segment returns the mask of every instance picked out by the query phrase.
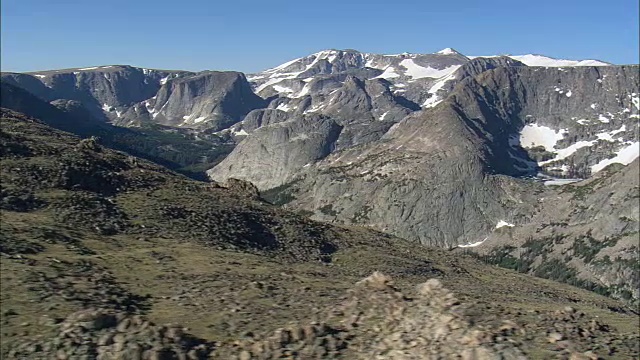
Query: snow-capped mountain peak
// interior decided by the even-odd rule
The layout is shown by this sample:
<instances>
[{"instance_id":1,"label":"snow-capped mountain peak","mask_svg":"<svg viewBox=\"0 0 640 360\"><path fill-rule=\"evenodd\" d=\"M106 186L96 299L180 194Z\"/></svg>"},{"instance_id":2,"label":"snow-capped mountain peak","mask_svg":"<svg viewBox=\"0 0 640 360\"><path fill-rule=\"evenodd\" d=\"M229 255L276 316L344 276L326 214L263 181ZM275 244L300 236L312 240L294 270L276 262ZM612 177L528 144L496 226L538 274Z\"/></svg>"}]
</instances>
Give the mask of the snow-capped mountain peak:
<instances>
[{"instance_id":1,"label":"snow-capped mountain peak","mask_svg":"<svg viewBox=\"0 0 640 360\"><path fill-rule=\"evenodd\" d=\"M383 54L365 53L354 50L324 50L288 62L260 73L249 75L249 80L253 82L255 91L264 97L279 94L283 96L297 98L307 94L312 82L321 75L325 77L349 73L365 80L384 79L395 85L402 87L408 83L420 80L429 82L449 75L469 60L454 49L448 48L438 53L428 54L420 54L404 53L391 55Z\"/></svg>"},{"instance_id":2,"label":"snow-capped mountain peak","mask_svg":"<svg viewBox=\"0 0 640 360\"><path fill-rule=\"evenodd\" d=\"M562 60L535 54L522 55L466 56L452 48L446 48L434 53L420 54L406 52L397 54L380 54L360 52L352 49L339 50L335 49L325 49L306 56L295 59L265 71L248 76L256 93L265 99L276 95L280 100L276 107L290 111L319 111L330 106L334 93L345 85L345 79L349 76L354 76L362 81L380 82L395 96L400 96L422 108L433 107L440 103L453 88L457 79L464 76L456 71L475 58L493 58L506 57L528 66L557 67L586 66L606 66L610 64L596 60ZM496 59L497 63L506 61Z\"/></svg>"},{"instance_id":3,"label":"snow-capped mountain peak","mask_svg":"<svg viewBox=\"0 0 640 360\"><path fill-rule=\"evenodd\" d=\"M445 55L462 55L461 53L452 48L446 48L436 52L436 54Z\"/></svg>"}]
</instances>

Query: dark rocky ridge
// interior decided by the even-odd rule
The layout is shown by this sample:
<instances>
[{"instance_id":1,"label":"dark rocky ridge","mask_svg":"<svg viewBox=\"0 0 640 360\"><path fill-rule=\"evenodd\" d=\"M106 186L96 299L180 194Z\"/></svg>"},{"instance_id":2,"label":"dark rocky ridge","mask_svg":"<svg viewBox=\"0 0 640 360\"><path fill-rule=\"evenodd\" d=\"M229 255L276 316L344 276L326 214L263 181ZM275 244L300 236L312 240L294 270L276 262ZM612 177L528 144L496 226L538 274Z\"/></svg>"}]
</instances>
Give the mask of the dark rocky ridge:
<instances>
[{"instance_id":1,"label":"dark rocky ridge","mask_svg":"<svg viewBox=\"0 0 640 360\"><path fill-rule=\"evenodd\" d=\"M207 72L195 73L183 71L170 71L138 68L127 66L104 66L91 68L48 71L32 74L2 73L2 81L21 87L47 102L60 99L79 101L97 119L125 126L138 126L146 123L178 126L223 129L239 121L251 110L265 106L261 98L254 94L243 74L235 72Z\"/></svg>"},{"instance_id":2,"label":"dark rocky ridge","mask_svg":"<svg viewBox=\"0 0 640 360\"><path fill-rule=\"evenodd\" d=\"M81 102L73 100L54 100L50 104L20 88L3 81L0 85L0 104L4 107L44 120L49 125L55 128L72 133L84 138L99 137L102 143L133 155L142 157L179 171L194 178L204 179L203 170L220 161L220 157L226 155L233 147L216 135L198 134L197 137L185 130L175 130L157 126L138 128L125 128L111 125L95 118ZM204 166L204 169L190 168L194 166Z\"/></svg>"},{"instance_id":3,"label":"dark rocky ridge","mask_svg":"<svg viewBox=\"0 0 640 360\"><path fill-rule=\"evenodd\" d=\"M187 124L190 120L192 126L199 126L198 122L205 122L206 126L218 130L225 129L243 119L246 114L255 109L265 107L262 99L253 93L250 86L242 73L232 72L205 72L188 77L168 81L158 92L150 111L158 114L158 122L163 124L176 126L185 123L185 115L188 119Z\"/></svg>"},{"instance_id":4,"label":"dark rocky ridge","mask_svg":"<svg viewBox=\"0 0 640 360\"><path fill-rule=\"evenodd\" d=\"M313 115L271 124L254 130L251 136L238 144L234 155L226 158L217 168L217 172L213 179L223 181L233 173L235 177L243 179L250 177L253 183L261 189L276 187L286 182L301 169L327 156L334 150L342 129L334 120L321 115ZM252 176L257 173L261 173L260 179Z\"/></svg>"},{"instance_id":5,"label":"dark rocky ridge","mask_svg":"<svg viewBox=\"0 0 640 360\"><path fill-rule=\"evenodd\" d=\"M156 94L161 87L163 79L188 75L190 72L143 69L127 66L102 66L83 69L75 69L40 72L36 74L26 74L2 73L2 80L23 88L46 101L63 99L80 101L92 114L96 119L117 121L121 117L115 112L123 113L126 108L150 98Z\"/></svg>"}]
</instances>

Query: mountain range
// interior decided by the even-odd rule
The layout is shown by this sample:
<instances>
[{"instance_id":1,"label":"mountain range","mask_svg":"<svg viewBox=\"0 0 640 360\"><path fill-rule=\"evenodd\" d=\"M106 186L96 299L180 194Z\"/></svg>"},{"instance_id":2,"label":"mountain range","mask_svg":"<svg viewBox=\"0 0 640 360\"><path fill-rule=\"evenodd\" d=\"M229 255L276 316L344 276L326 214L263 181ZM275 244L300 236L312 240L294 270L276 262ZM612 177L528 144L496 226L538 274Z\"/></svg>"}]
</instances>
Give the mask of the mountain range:
<instances>
[{"instance_id":1,"label":"mountain range","mask_svg":"<svg viewBox=\"0 0 640 360\"><path fill-rule=\"evenodd\" d=\"M595 60L559 60L537 55L509 56L466 56L450 48L431 54L380 55L348 50L325 50L255 74L211 71L197 72L156 70L117 65L26 73L2 73L2 106L40 119L67 118L72 122L50 125L88 137L94 130L77 130L92 124L117 148L155 161L159 158L175 169L207 170L207 177L219 183L236 178L251 182L268 201L324 222L367 227L426 245L444 247L460 253L470 252L489 262L584 287L638 304L640 272L634 260L638 258L638 176L640 88L639 65L615 65ZM137 145L139 140L125 142L112 134L130 130L134 139L163 139L157 147ZM170 154L187 153L190 158L177 160ZM187 151L174 151L177 141L187 147ZM140 134L151 126L155 132Z\"/></svg>"}]
</instances>

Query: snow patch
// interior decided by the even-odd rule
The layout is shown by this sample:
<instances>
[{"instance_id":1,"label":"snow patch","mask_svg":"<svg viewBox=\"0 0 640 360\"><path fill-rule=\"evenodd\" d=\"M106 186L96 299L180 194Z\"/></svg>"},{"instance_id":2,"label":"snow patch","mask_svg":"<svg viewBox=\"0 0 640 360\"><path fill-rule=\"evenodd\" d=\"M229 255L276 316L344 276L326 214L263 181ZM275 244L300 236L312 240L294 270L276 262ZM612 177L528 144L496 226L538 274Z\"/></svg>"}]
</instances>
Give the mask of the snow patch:
<instances>
[{"instance_id":1,"label":"snow patch","mask_svg":"<svg viewBox=\"0 0 640 360\"><path fill-rule=\"evenodd\" d=\"M367 68L377 68L376 64L375 63L373 58L372 58L367 54L365 57L366 62L364 66Z\"/></svg>"},{"instance_id":2,"label":"snow patch","mask_svg":"<svg viewBox=\"0 0 640 360\"><path fill-rule=\"evenodd\" d=\"M264 71L266 73L273 73L279 70L282 70L297 62L303 58L298 58L284 63L278 66Z\"/></svg>"},{"instance_id":3,"label":"snow patch","mask_svg":"<svg viewBox=\"0 0 640 360\"><path fill-rule=\"evenodd\" d=\"M33 76L40 78L44 78L47 76L44 75L36 74Z\"/></svg>"},{"instance_id":4,"label":"snow patch","mask_svg":"<svg viewBox=\"0 0 640 360\"><path fill-rule=\"evenodd\" d=\"M640 97L635 93L633 93L631 99L631 101L638 111L639 109L640 111Z\"/></svg>"},{"instance_id":5,"label":"snow patch","mask_svg":"<svg viewBox=\"0 0 640 360\"><path fill-rule=\"evenodd\" d=\"M435 107L437 105L443 100L437 95L434 94L426 100L422 105L422 107L427 108Z\"/></svg>"},{"instance_id":6,"label":"snow patch","mask_svg":"<svg viewBox=\"0 0 640 360\"><path fill-rule=\"evenodd\" d=\"M205 121L207 117L205 116L200 116L193 120L194 123L199 123Z\"/></svg>"},{"instance_id":7,"label":"snow patch","mask_svg":"<svg viewBox=\"0 0 640 360\"><path fill-rule=\"evenodd\" d=\"M593 146L598 140L593 140L591 141L579 141L573 144L566 148L555 151L557 155L552 159L547 160L539 163L543 165L567 158L581 148L586 147Z\"/></svg>"},{"instance_id":8,"label":"snow patch","mask_svg":"<svg viewBox=\"0 0 640 360\"><path fill-rule=\"evenodd\" d=\"M233 134L237 136L246 136L250 135L243 129L241 129L238 131L232 130Z\"/></svg>"},{"instance_id":9,"label":"snow patch","mask_svg":"<svg viewBox=\"0 0 640 360\"><path fill-rule=\"evenodd\" d=\"M488 237L480 241L474 243L470 243L462 245L459 245L457 246L461 248L476 247L480 245L485 242L488 238Z\"/></svg>"},{"instance_id":10,"label":"snow patch","mask_svg":"<svg viewBox=\"0 0 640 360\"><path fill-rule=\"evenodd\" d=\"M278 85L274 85L273 88L276 91L280 93L292 93L295 91L292 89L284 86Z\"/></svg>"},{"instance_id":11,"label":"snow patch","mask_svg":"<svg viewBox=\"0 0 640 360\"><path fill-rule=\"evenodd\" d=\"M602 122L603 123L609 123L610 121L610 119L606 117L602 114L600 114L598 118L598 120Z\"/></svg>"},{"instance_id":12,"label":"snow patch","mask_svg":"<svg viewBox=\"0 0 640 360\"><path fill-rule=\"evenodd\" d=\"M610 141L608 142L613 142L615 141L609 133L600 133L595 135L600 139L598 140Z\"/></svg>"},{"instance_id":13,"label":"snow patch","mask_svg":"<svg viewBox=\"0 0 640 360\"><path fill-rule=\"evenodd\" d=\"M275 78L267 81L261 85L256 88L255 91L257 93L261 92L263 90L269 86L276 84L284 80L284 78Z\"/></svg>"},{"instance_id":14,"label":"snow patch","mask_svg":"<svg viewBox=\"0 0 640 360\"><path fill-rule=\"evenodd\" d=\"M312 113L316 112L322 109L322 105L320 104L318 105L314 105L309 109L304 111L303 114Z\"/></svg>"},{"instance_id":15,"label":"snow patch","mask_svg":"<svg viewBox=\"0 0 640 360\"><path fill-rule=\"evenodd\" d=\"M276 107L277 110L281 110L282 111L287 112L291 110L291 108L288 104L282 103Z\"/></svg>"},{"instance_id":16,"label":"snow patch","mask_svg":"<svg viewBox=\"0 0 640 360\"><path fill-rule=\"evenodd\" d=\"M81 71L92 70L98 69L98 67L90 67L86 68L77 69Z\"/></svg>"},{"instance_id":17,"label":"snow patch","mask_svg":"<svg viewBox=\"0 0 640 360\"><path fill-rule=\"evenodd\" d=\"M570 90L565 94L567 97L571 97L572 95L572 91Z\"/></svg>"},{"instance_id":18,"label":"snow patch","mask_svg":"<svg viewBox=\"0 0 640 360\"><path fill-rule=\"evenodd\" d=\"M253 81L262 79L268 76L266 75L250 75L246 77L249 81Z\"/></svg>"},{"instance_id":19,"label":"snow patch","mask_svg":"<svg viewBox=\"0 0 640 360\"><path fill-rule=\"evenodd\" d=\"M581 179L552 179L554 180L550 180L544 181L544 185L547 186L559 186L573 183L583 180Z\"/></svg>"},{"instance_id":20,"label":"snow patch","mask_svg":"<svg viewBox=\"0 0 640 360\"><path fill-rule=\"evenodd\" d=\"M613 137L615 135L622 132L626 131L626 125L623 124L619 129L610 131L611 132L606 132L597 134L595 135L599 138L597 139L613 142L615 141Z\"/></svg>"},{"instance_id":21,"label":"snow patch","mask_svg":"<svg viewBox=\"0 0 640 360\"><path fill-rule=\"evenodd\" d=\"M162 85L166 84L170 76L166 76L168 77L161 78L159 83Z\"/></svg>"},{"instance_id":22,"label":"snow patch","mask_svg":"<svg viewBox=\"0 0 640 360\"><path fill-rule=\"evenodd\" d=\"M522 147L528 147L543 146L548 151L553 151L557 142L562 139L567 131L563 129L557 131L545 126L540 126L536 124L529 124L522 129L520 135L520 143Z\"/></svg>"},{"instance_id":23,"label":"snow patch","mask_svg":"<svg viewBox=\"0 0 640 360\"><path fill-rule=\"evenodd\" d=\"M153 118L155 119L163 110L167 105L168 103L168 101L164 103L160 109L161 110L155 111L155 109L154 109L151 111L150 112Z\"/></svg>"},{"instance_id":24,"label":"snow patch","mask_svg":"<svg viewBox=\"0 0 640 360\"><path fill-rule=\"evenodd\" d=\"M429 108L433 107L440 103L443 100L436 93L441 90L447 82L454 79L455 77L454 73L452 73L436 82L427 92L433 95L425 100L421 107Z\"/></svg>"},{"instance_id":25,"label":"snow patch","mask_svg":"<svg viewBox=\"0 0 640 360\"><path fill-rule=\"evenodd\" d=\"M503 220L500 220L497 224L495 228L496 229L498 229L506 226L507 227L513 227L516 225L507 222Z\"/></svg>"},{"instance_id":26,"label":"snow patch","mask_svg":"<svg viewBox=\"0 0 640 360\"><path fill-rule=\"evenodd\" d=\"M299 98L305 96L310 92L311 86L308 82L307 84L305 84L303 88L299 93L294 96L295 98ZM311 77L310 79L312 79Z\"/></svg>"},{"instance_id":27,"label":"snow patch","mask_svg":"<svg viewBox=\"0 0 640 360\"><path fill-rule=\"evenodd\" d=\"M596 164L591 167L593 174L603 169L607 166L614 163L620 163L624 165L627 165L635 160L640 154L640 142L635 142L617 151L615 157L611 159L605 159Z\"/></svg>"},{"instance_id":28,"label":"snow patch","mask_svg":"<svg viewBox=\"0 0 640 360\"><path fill-rule=\"evenodd\" d=\"M418 65L411 59L404 59L398 64L404 67L408 70L404 73L413 79L428 78L440 78L448 75L452 73L460 67L460 65L454 65L447 67L443 69L437 69L429 67L425 67Z\"/></svg>"},{"instance_id":29,"label":"snow patch","mask_svg":"<svg viewBox=\"0 0 640 360\"><path fill-rule=\"evenodd\" d=\"M513 59L517 60L523 63L528 66L551 67L561 67L584 66L609 66L609 64L595 60L571 60L557 59L544 56L540 55L530 54L525 55L511 56L509 57Z\"/></svg>"},{"instance_id":30,"label":"snow patch","mask_svg":"<svg viewBox=\"0 0 640 360\"><path fill-rule=\"evenodd\" d=\"M300 134L298 135L293 137L288 140L291 141L304 140L309 139L309 136L306 134Z\"/></svg>"},{"instance_id":31,"label":"snow patch","mask_svg":"<svg viewBox=\"0 0 640 360\"><path fill-rule=\"evenodd\" d=\"M386 68L382 74L374 78L381 78L385 79L396 78L400 76L400 75L396 73L394 68L390 66Z\"/></svg>"}]
</instances>

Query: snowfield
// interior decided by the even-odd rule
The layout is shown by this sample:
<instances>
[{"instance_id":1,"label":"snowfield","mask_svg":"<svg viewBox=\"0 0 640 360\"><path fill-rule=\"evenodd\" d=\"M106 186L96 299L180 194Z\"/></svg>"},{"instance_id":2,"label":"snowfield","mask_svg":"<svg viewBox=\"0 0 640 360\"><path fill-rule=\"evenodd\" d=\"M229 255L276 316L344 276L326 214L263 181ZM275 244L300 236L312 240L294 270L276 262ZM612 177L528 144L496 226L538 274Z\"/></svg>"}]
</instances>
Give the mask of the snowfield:
<instances>
[{"instance_id":1,"label":"snowfield","mask_svg":"<svg viewBox=\"0 0 640 360\"><path fill-rule=\"evenodd\" d=\"M500 220L496 225L495 229L498 229L504 227L513 227L516 225L507 222L503 220Z\"/></svg>"},{"instance_id":2,"label":"snowfield","mask_svg":"<svg viewBox=\"0 0 640 360\"><path fill-rule=\"evenodd\" d=\"M624 165L628 165L640 156L640 142L635 142L617 151L615 157L611 159L606 159L601 161L597 164L591 167L592 173L595 173L603 169L607 166L614 163L620 163Z\"/></svg>"},{"instance_id":3,"label":"snowfield","mask_svg":"<svg viewBox=\"0 0 640 360\"><path fill-rule=\"evenodd\" d=\"M572 60L556 59L540 55L530 54L526 54L528 55L510 56L513 59L521 62L528 66L553 67L561 67L584 66L609 66L610 64L596 60Z\"/></svg>"},{"instance_id":4,"label":"snowfield","mask_svg":"<svg viewBox=\"0 0 640 360\"><path fill-rule=\"evenodd\" d=\"M461 248L476 247L480 245L485 242L488 238L486 238L482 240L474 243L470 243L462 245L459 245L457 246Z\"/></svg>"},{"instance_id":5,"label":"snowfield","mask_svg":"<svg viewBox=\"0 0 640 360\"><path fill-rule=\"evenodd\" d=\"M436 69L429 67L425 67L418 65L411 59L406 59L402 61L399 64L407 69L404 75L411 77L412 79L431 78L440 78L448 75L452 73L460 67L460 65L455 65L447 67L443 69Z\"/></svg>"},{"instance_id":6,"label":"snowfield","mask_svg":"<svg viewBox=\"0 0 640 360\"><path fill-rule=\"evenodd\" d=\"M527 148L542 146L548 151L554 151L556 144L559 140L563 139L566 132L564 129L556 131L548 127L535 124L529 124L523 128L520 134L520 143L522 147Z\"/></svg>"}]
</instances>

